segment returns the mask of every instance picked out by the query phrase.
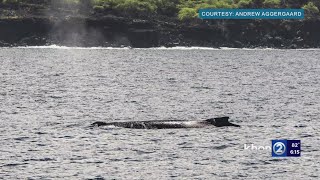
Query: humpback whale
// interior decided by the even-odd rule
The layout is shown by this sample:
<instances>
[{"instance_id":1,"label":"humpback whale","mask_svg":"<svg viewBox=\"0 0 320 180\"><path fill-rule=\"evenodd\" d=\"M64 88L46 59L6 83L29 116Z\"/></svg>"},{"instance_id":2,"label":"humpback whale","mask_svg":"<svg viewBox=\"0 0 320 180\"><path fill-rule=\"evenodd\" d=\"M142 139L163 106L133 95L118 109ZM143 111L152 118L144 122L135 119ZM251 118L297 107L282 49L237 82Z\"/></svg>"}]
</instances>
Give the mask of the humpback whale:
<instances>
[{"instance_id":1,"label":"humpback whale","mask_svg":"<svg viewBox=\"0 0 320 180\"><path fill-rule=\"evenodd\" d=\"M240 125L237 125L229 122L229 117L219 117L215 118L211 118L206 120L198 121L177 120L165 120L145 121L139 121L119 122L113 122L109 123L98 121L99 122L95 122L90 126L113 126L126 128L141 129L162 129L183 128L200 128L208 126L213 126L218 127L229 126L240 127Z\"/></svg>"}]
</instances>

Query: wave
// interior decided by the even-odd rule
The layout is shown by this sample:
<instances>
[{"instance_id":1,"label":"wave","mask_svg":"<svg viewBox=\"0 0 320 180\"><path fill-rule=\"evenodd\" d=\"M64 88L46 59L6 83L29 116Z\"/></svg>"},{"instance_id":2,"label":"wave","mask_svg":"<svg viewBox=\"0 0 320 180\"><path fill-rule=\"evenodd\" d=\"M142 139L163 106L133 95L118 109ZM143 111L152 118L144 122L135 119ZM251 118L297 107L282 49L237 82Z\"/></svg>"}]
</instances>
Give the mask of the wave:
<instances>
[{"instance_id":1,"label":"wave","mask_svg":"<svg viewBox=\"0 0 320 180\"><path fill-rule=\"evenodd\" d=\"M24 46L12 47L14 48L31 49L99 49L97 50L102 49L131 49L131 47L76 47L64 46L54 45L50 45L48 46Z\"/></svg>"},{"instance_id":2,"label":"wave","mask_svg":"<svg viewBox=\"0 0 320 180\"><path fill-rule=\"evenodd\" d=\"M302 50L307 51L314 50L318 51L320 48L316 48L296 49L287 49L267 48L242 48L238 48L222 47L218 48L206 47L200 47L194 46L190 47L182 46L171 47L167 47L161 46L163 47L143 48L121 47L76 47L64 46L54 45L51 45L47 46L28 46L8 47L3 47L6 48L12 48L31 49L64 49L68 50L69 49L73 49L78 50L76 49L85 50L106 50L110 49L115 50L127 50L131 49L148 50L278 50L282 51L289 50Z\"/></svg>"}]
</instances>

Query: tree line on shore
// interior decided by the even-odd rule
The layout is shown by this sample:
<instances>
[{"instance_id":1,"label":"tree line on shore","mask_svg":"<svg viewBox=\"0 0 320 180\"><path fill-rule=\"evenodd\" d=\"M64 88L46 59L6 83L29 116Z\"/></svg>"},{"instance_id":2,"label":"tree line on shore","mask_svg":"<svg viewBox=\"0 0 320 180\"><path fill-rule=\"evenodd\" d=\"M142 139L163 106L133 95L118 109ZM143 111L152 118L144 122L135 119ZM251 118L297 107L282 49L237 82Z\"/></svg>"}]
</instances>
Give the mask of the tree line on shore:
<instances>
[{"instance_id":1,"label":"tree line on shore","mask_svg":"<svg viewBox=\"0 0 320 180\"><path fill-rule=\"evenodd\" d=\"M319 17L320 0L0 0L0 5L13 5L17 6L22 5L32 4L52 6L52 5L64 7L69 6L76 6L85 11L92 11L100 13L106 13L112 11L122 14L135 15L159 15L173 17L177 17L179 20L186 21L198 18L198 10L205 8L301 8L305 9L306 15L310 17Z\"/></svg>"}]
</instances>

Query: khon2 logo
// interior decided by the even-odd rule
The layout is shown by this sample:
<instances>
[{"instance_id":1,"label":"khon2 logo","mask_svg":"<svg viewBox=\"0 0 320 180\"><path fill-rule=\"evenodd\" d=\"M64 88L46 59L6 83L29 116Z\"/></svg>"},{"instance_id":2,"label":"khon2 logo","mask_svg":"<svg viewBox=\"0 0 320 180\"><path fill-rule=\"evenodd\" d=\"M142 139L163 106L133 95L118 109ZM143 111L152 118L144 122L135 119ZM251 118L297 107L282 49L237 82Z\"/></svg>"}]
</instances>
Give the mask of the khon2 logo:
<instances>
[{"instance_id":1,"label":"khon2 logo","mask_svg":"<svg viewBox=\"0 0 320 180\"><path fill-rule=\"evenodd\" d=\"M300 157L301 155L301 141L299 140L272 140L272 157Z\"/></svg>"}]
</instances>

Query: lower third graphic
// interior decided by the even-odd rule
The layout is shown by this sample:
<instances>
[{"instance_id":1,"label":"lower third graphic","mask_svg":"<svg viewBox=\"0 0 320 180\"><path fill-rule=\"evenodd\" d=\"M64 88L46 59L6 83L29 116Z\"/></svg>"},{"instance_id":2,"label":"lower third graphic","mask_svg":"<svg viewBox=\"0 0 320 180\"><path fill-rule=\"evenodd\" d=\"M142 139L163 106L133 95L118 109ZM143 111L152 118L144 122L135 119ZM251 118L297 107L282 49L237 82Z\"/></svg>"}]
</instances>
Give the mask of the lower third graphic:
<instances>
[{"instance_id":1,"label":"lower third graphic","mask_svg":"<svg viewBox=\"0 0 320 180\"><path fill-rule=\"evenodd\" d=\"M272 140L272 157L300 157L301 155L301 141L299 140Z\"/></svg>"}]
</instances>

